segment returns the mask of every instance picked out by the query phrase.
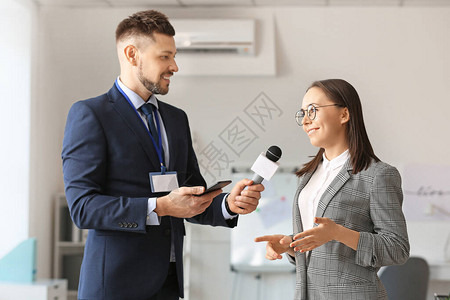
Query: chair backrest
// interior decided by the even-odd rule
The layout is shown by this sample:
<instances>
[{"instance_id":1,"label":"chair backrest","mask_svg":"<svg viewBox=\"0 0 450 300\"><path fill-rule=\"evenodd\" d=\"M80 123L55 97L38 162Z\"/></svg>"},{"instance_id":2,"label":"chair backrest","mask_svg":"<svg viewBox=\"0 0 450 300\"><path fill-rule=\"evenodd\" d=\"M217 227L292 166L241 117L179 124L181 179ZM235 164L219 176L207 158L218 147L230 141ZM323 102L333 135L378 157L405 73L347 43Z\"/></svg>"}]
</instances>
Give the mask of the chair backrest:
<instances>
[{"instance_id":1,"label":"chair backrest","mask_svg":"<svg viewBox=\"0 0 450 300\"><path fill-rule=\"evenodd\" d=\"M384 268L380 275L380 279L385 287L388 295L388 300L425 300L427 296L427 292L429 280L429 267L427 262L423 258L417 257L410 257L404 265L389 266Z\"/></svg>"}]
</instances>

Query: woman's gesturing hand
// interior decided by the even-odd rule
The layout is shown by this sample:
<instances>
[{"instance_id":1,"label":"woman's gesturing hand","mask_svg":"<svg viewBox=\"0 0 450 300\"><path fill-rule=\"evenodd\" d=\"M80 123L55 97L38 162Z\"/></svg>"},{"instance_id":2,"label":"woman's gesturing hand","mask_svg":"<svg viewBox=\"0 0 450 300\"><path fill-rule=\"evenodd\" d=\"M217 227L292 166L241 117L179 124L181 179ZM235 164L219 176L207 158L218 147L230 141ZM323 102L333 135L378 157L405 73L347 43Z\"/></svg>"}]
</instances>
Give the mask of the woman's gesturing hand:
<instances>
[{"instance_id":1,"label":"woman's gesturing hand","mask_svg":"<svg viewBox=\"0 0 450 300\"><path fill-rule=\"evenodd\" d=\"M294 257L294 254L290 245L292 241L292 236L287 236L280 234L275 235L270 235L262 236L255 238L254 242L262 242L267 241L266 248L266 258L270 260L282 259L281 254L287 252Z\"/></svg>"}]
</instances>

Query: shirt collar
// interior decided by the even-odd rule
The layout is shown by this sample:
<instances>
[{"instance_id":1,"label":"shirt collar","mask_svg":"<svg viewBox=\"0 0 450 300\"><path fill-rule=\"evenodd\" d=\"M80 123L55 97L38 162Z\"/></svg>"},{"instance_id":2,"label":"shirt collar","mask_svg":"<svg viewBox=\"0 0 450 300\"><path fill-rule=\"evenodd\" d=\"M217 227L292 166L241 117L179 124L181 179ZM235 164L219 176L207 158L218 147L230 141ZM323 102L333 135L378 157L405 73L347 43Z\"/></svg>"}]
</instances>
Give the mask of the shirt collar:
<instances>
[{"instance_id":1,"label":"shirt collar","mask_svg":"<svg viewBox=\"0 0 450 300\"><path fill-rule=\"evenodd\" d=\"M325 153L323 154L323 158L322 167L326 169L329 169L334 170L343 166L350 156L349 154L349 150L348 149L345 151L337 157L331 160L329 160L325 157Z\"/></svg>"},{"instance_id":2,"label":"shirt collar","mask_svg":"<svg viewBox=\"0 0 450 300\"><path fill-rule=\"evenodd\" d=\"M156 108L159 109L158 104L158 102L154 94L151 95L147 102L146 102L136 93L123 84L119 76L117 79L117 81L119 85L122 90L128 97L131 103L132 103L136 110L137 110L143 105L147 103L151 103L151 104L155 105Z\"/></svg>"}]
</instances>

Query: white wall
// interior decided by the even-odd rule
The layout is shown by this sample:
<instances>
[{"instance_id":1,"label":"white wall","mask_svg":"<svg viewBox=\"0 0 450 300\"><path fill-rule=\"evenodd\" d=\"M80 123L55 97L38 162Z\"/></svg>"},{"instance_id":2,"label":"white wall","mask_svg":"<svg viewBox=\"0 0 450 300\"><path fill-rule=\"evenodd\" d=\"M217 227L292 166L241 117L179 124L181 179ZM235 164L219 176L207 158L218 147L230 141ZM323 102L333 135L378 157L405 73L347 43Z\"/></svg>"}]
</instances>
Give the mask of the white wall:
<instances>
[{"instance_id":1,"label":"white wall","mask_svg":"<svg viewBox=\"0 0 450 300\"><path fill-rule=\"evenodd\" d=\"M29 223L29 186L30 174L29 170L30 154L30 123L31 85L33 49L32 42L32 28L35 23L36 7L26 0L21 1L5 0L0 3L0 100L0 138L1 142L0 153L0 188L2 195L0 214L0 234L1 238L0 249L0 258L23 240L29 237L28 227Z\"/></svg>"},{"instance_id":2,"label":"white wall","mask_svg":"<svg viewBox=\"0 0 450 300\"><path fill-rule=\"evenodd\" d=\"M296 166L305 162L315 151L294 120L293 115L299 109L304 90L315 79L344 78L353 84L361 96L367 129L376 153L381 159L402 169L404 165L414 162L423 163L449 164L448 156L450 120L447 116L450 109L450 7L282 7L278 8L166 8L160 9L171 17L245 17L272 11L275 19L275 35L277 58L277 77L173 77L170 94L159 98L184 109L190 117L191 126L197 137L197 147L201 149L216 138L233 119L243 113L243 109L262 92L278 104L284 114L266 132L258 131L259 138L236 160L236 164L249 165L258 153L271 144L278 144L283 150L282 164ZM63 191L60 152L66 115L73 102L103 93L111 87L119 71L114 46L114 30L119 21L140 8L116 9L70 9L42 8L39 17L40 36L38 85L31 134L34 138L31 150L32 164L31 203L35 203L30 218L30 232L39 237L39 254L38 275L42 277L50 276L51 256L51 204L54 194ZM228 272L229 233L225 230L210 229L222 236L216 244L209 233L193 232L197 247L202 247L201 256L193 257L199 264L192 266L194 278L199 278L204 266L220 265L216 272L201 282L192 282L193 299L211 299L206 296L213 290L228 299L232 274ZM435 250L450 232L449 222L434 223L409 223L412 252L430 258L439 258ZM445 284L431 288L444 289ZM246 299L254 297L253 291Z\"/></svg>"}]
</instances>

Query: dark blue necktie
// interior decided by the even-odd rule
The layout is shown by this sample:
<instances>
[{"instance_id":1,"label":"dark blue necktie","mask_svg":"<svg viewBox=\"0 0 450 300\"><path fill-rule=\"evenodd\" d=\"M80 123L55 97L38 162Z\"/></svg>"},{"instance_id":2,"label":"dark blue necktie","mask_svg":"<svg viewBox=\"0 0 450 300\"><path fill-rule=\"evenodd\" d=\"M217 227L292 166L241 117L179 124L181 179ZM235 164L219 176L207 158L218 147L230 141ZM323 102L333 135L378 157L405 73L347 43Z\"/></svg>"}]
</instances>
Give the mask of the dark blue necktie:
<instances>
[{"instance_id":1,"label":"dark blue necktie","mask_svg":"<svg viewBox=\"0 0 450 300\"><path fill-rule=\"evenodd\" d=\"M161 152L163 163L163 165L165 160L164 157L164 150L162 146L163 145L159 145L159 139L158 132L153 119L153 112L157 113L156 112L156 107L151 103L147 103L143 105L140 108L146 117L149 128L155 142L157 146L161 146L162 154Z\"/></svg>"}]
</instances>

